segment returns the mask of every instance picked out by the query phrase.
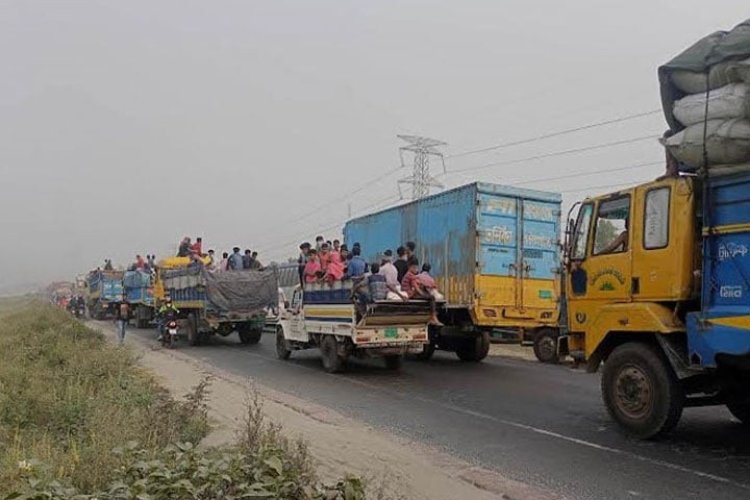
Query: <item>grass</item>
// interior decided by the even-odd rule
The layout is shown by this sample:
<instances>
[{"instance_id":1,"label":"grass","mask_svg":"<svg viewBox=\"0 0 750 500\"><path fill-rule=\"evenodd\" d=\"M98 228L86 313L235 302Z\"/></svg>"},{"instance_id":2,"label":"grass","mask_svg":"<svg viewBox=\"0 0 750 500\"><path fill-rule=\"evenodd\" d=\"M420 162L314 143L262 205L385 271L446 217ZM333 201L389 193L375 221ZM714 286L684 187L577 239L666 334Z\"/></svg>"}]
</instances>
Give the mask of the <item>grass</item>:
<instances>
[{"instance_id":1,"label":"grass","mask_svg":"<svg viewBox=\"0 0 750 500\"><path fill-rule=\"evenodd\" d=\"M136 360L131 352L108 345L102 336L69 317L66 313L52 306L30 301L2 305L0 327L0 352L2 356L0 367L0 492L12 490L22 481L17 472L19 463L32 459L48 464L50 476L67 478L72 485L83 490L93 490L106 484L119 459L110 452L125 443L136 441L146 449L157 449L173 442L198 442L209 432L205 408L201 403L206 386L199 387L185 402L175 402L152 378L137 367Z\"/></svg>"},{"instance_id":2,"label":"grass","mask_svg":"<svg viewBox=\"0 0 750 500\"><path fill-rule=\"evenodd\" d=\"M304 441L287 439L279 426L266 421L258 397L250 398L245 424L234 445L215 449L197 446L209 431L206 401L210 381L205 380L178 402L137 365L135 356L128 349L108 344L102 335L74 320L64 311L31 298L9 300L0 298L0 495L0 499L54 499L65 500L149 498L153 500L259 498L358 500L365 499L365 487L358 478L346 477L333 486L322 485L316 477L313 460Z\"/></svg>"}]
</instances>

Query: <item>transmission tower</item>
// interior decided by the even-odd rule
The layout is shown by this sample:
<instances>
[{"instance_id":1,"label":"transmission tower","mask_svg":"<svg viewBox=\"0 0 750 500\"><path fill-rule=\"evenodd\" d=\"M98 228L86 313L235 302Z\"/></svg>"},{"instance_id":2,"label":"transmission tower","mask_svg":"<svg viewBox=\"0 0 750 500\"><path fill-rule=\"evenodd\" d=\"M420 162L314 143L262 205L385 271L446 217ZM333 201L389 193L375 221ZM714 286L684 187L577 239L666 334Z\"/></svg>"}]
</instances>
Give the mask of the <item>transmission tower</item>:
<instances>
[{"instance_id":1,"label":"transmission tower","mask_svg":"<svg viewBox=\"0 0 750 500\"><path fill-rule=\"evenodd\" d=\"M417 200L429 196L431 187L442 188L443 186L430 172L430 157L434 156L439 158L442 164L444 173L446 169L443 153L436 148L447 145L444 141L424 137L408 135L398 135L397 137L409 144L399 148L399 154L402 166L405 167L405 153L413 155L413 171L412 175L403 179L399 180L399 192L401 195L401 184L410 184L412 187L412 199Z\"/></svg>"}]
</instances>

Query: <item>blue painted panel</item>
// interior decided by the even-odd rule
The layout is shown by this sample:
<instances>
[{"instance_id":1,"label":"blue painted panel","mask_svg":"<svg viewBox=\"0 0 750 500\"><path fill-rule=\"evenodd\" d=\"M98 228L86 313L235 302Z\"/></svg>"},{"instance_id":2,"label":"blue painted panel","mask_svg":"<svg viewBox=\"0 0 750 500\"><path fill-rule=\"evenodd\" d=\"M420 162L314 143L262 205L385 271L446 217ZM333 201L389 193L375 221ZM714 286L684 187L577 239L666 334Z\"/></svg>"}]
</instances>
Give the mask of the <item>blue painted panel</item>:
<instances>
[{"instance_id":1,"label":"blue painted panel","mask_svg":"<svg viewBox=\"0 0 750 500\"><path fill-rule=\"evenodd\" d=\"M750 356L750 330L711 324L710 320L713 314L689 313L687 320L687 329L689 352L689 359L699 358L701 366L708 367L717 367L716 354L725 354L739 356Z\"/></svg>"},{"instance_id":2,"label":"blue painted panel","mask_svg":"<svg viewBox=\"0 0 750 500\"><path fill-rule=\"evenodd\" d=\"M557 270L560 265L560 248L558 244L560 232L560 204L556 202L546 202L523 200L523 245L522 258L529 267L528 277L540 279L555 279Z\"/></svg>"},{"instance_id":3,"label":"blue painted panel","mask_svg":"<svg viewBox=\"0 0 750 500\"><path fill-rule=\"evenodd\" d=\"M475 236L474 209L476 201L476 185L469 185L413 202L350 221L344 227L344 239L350 246L357 241L361 244L364 258L370 262L379 260L386 249L394 250L407 241L414 241L417 245L417 255L421 262L429 262L433 267L433 274L438 277L447 272L452 276L461 273L470 274L474 272L474 244Z\"/></svg>"},{"instance_id":4,"label":"blue painted panel","mask_svg":"<svg viewBox=\"0 0 750 500\"><path fill-rule=\"evenodd\" d=\"M518 255L517 250L519 239L519 224L518 218L520 202L516 198L480 193L478 198L479 202L477 209L477 229L479 237L478 260L480 264L480 273L486 275L515 276L518 264Z\"/></svg>"},{"instance_id":5,"label":"blue painted panel","mask_svg":"<svg viewBox=\"0 0 750 500\"><path fill-rule=\"evenodd\" d=\"M750 174L710 180L708 189L704 189L704 230L708 233L703 240L702 310L688 316L688 353L699 356L704 366L716 366L716 354L750 355L750 330L711 324L711 318L742 316L750 314L750 230L741 226L750 224ZM712 233L715 228L720 233L723 226L735 226L728 234Z\"/></svg>"}]
</instances>

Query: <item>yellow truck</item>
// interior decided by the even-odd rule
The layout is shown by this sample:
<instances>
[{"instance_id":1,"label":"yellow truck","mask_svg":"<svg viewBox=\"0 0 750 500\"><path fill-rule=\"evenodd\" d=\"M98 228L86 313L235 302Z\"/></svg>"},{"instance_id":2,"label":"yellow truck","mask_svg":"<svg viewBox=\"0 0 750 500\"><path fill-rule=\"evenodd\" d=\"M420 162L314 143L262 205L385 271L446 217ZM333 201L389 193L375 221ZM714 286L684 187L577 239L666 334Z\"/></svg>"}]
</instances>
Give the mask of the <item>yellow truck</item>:
<instances>
[{"instance_id":1,"label":"yellow truck","mask_svg":"<svg viewBox=\"0 0 750 500\"><path fill-rule=\"evenodd\" d=\"M654 437L675 427L685 406L726 405L739 420L750 424L750 174L741 174L719 179L684 176L659 180L582 201L576 219L570 221L565 253L565 300L562 348L576 360L587 363L588 371L595 372L603 362L601 393L611 417L629 434L642 438Z\"/></svg>"}]
</instances>

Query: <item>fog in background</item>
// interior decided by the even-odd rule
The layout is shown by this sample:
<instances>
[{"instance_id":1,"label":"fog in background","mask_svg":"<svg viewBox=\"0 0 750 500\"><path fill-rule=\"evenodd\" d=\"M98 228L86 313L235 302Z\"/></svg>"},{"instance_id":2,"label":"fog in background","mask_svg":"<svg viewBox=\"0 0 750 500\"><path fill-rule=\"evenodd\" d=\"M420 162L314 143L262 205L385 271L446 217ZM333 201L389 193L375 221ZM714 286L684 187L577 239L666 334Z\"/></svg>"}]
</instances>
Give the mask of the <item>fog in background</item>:
<instances>
[{"instance_id":1,"label":"fog in background","mask_svg":"<svg viewBox=\"0 0 750 500\"><path fill-rule=\"evenodd\" d=\"M392 172L399 164L397 134L418 134L445 140L448 174L440 177L447 188L478 180L563 192L566 205L580 197L659 176L662 153L656 139L509 164L511 160L650 135L659 136L666 126L661 113L517 147L449 158L461 152L660 108L656 68L704 35L719 29L729 29L749 16L747 1L577 0L573 2L513 0L419 1L196 1L132 0L124 1L0 1L0 289L0 293L85 272L110 257L116 265L127 265L137 253L172 254L180 237L202 235L207 246L223 252L235 245L260 251L263 262L295 255L296 244L321 232L335 237L350 213L355 216L398 202L397 180L410 172ZM461 173L456 170L493 163L504 164ZM591 174L560 179L566 172Z\"/></svg>"}]
</instances>

